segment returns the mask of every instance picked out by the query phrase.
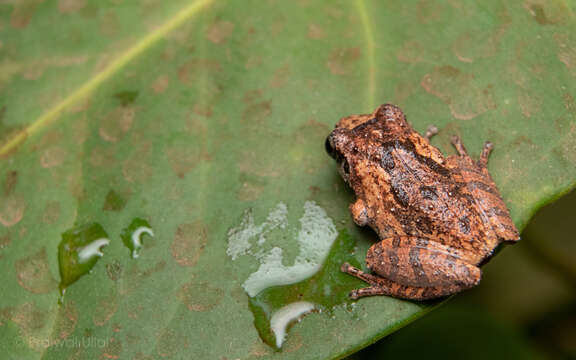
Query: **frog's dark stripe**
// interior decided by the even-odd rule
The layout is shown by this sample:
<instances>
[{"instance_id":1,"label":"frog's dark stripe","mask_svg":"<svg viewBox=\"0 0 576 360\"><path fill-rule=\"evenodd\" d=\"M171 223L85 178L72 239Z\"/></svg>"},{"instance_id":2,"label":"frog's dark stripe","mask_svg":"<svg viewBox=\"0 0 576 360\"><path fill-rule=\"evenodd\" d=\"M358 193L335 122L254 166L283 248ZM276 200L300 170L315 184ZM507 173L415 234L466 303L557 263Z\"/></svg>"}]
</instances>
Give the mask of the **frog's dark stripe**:
<instances>
[{"instance_id":1,"label":"frog's dark stripe","mask_svg":"<svg viewBox=\"0 0 576 360\"><path fill-rule=\"evenodd\" d=\"M420 253L420 249L417 247L412 247L409 252L409 261L414 273L416 279L420 287L421 286L426 286L430 283L425 273L419 257Z\"/></svg>"},{"instance_id":2,"label":"frog's dark stripe","mask_svg":"<svg viewBox=\"0 0 576 360\"><path fill-rule=\"evenodd\" d=\"M430 200L435 201L437 200L438 196L434 187L430 186L420 186L419 190L422 197L422 198Z\"/></svg>"},{"instance_id":3,"label":"frog's dark stripe","mask_svg":"<svg viewBox=\"0 0 576 360\"><path fill-rule=\"evenodd\" d=\"M478 189L491 194L498 196L497 192L494 189L494 188L484 183L477 181L470 181L468 184L469 188L473 190Z\"/></svg>"},{"instance_id":4,"label":"frog's dark stripe","mask_svg":"<svg viewBox=\"0 0 576 360\"><path fill-rule=\"evenodd\" d=\"M389 148L383 148L382 152L381 153L381 165L384 169L389 170L390 170L394 169L395 165L394 159L392 153Z\"/></svg>"},{"instance_id":5,"label":"frog's dark stripe","mask_svg":"<svg viewBox=\"0 0 576 360\"><path fill-rule=\"evenodd\" d=\"M428 217L426 216L422 216L416 219L416 227L422 232L427 234L431 234L433 230L432 220Z\"/></svg>"},{"instance_id":6,"label":"frog's dark stripe","mask_svg":"<svg viewBox=\"0 0 576 360\"><path fill-rule=\"evenodd\" d=\"M383 144L384 147L388 147L391 146L397 149L402 149L413 155L419 163L424 164L433 171L442 176L446 177L450 177L450 170L444 167L433 160L429 157L422 156L417 152L415 147L413 143L409 141L404 142L397 140L389 142Z\"/></svg>"},{"instance_id":7,"label":"frog's dark stripe","mask_svg":"<svg viewBox=\"0 0 576 360\"><path fill-rule=\"evenodd\" d=\"M389 270L390 268L390 272L386 276L392 279L396 279L396 276L398 272L400 259L397 253L397 248L387 249L388 260L390 265Z\"/></svg>"},{"instance_id":8,"label":"frog's dark stripe","mask_svg":"<svg viewBox=\"0 0 576 360\"><path fill-rule=\"evenodd\" d=\"M409 204L409 197L406 191L404 190L402 186L404 182L402 181L392 181L391 184L390 191L392 194L397 203L401 205L403 207L407 207Z\"/></svg>"},{"instance_id":9,"label":"frog's dark stripe","mask_svg":"<svg viewBox=\"0 0 576 360\"><path fill-rule=\"evenodd\" d=\"M360 124L352 129L353 132L359 132L366 128L367 127L377 122L379 120L375 117L365 122Z\"/></svg>"},{"instance_id":10,"label":"frog's dark stripe","mask_svg":"<svg viewBox=\"0 0 576 360\"><path fill-rule=\"evenodd\" d=\"M461 232L465 234L469 234L471 229L470 228L470 221L468 217L466 216L461 216L458 221L459 227Z\"/></svg>"}]
</instances>

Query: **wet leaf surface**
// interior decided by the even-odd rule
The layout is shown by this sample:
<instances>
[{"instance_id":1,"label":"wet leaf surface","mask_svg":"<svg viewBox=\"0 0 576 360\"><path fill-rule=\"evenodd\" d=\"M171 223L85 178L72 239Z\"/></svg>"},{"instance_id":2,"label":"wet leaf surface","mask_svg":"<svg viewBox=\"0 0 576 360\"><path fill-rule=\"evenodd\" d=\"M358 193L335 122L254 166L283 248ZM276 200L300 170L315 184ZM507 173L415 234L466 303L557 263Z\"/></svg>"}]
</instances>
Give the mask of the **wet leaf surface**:
<instances>
[{"instance_id":1,"label":"wet leaf surface","mask_svg":"<svg viewBox=\"0 0 576 360\"><path fill-rule=\"evenodd\" d=\"M352 1L116 1L100 2L59 0L6 2L0 5L0 144L2 188L0 203L0 265L6 291L0 302L0 330L5 353L28 358L296 358L334 358L350 353L424 314L435 306L383 297L363 299L352 306L344 295L360 283L337 272L341 259L362 265L365 251L376 238L372 231L356 228L346 208L353 197L337 174L335 163L324 153L324 139L341 116L369 112L384 101L400 105L416 129L422 131L434 123L441 131L432 143L450 154L449 136L460 134L471 153L478 153L485 139L496 145L489 167L518 227L522 228L536 209L572 188L576 178L576 62L574 10L567 2L526 1L469 3ZM58 246L67 230L99 223L110 242L90 272L68 286L62 305L58 305ZM259 338L275 310L297 301L315 303L315 310L290 328L280 353ZM251 300L242 285L265 264L276 261L295 275L299 283L268 288ZM145 236L135 259L126 240L135 218L143 220L155 236ZM229 242L231 231L244 223L244 243ZM281 203L286 209L278 216L269 213ZM269 328L263 336L271 344Z\"/></svg>"}]
</instances>

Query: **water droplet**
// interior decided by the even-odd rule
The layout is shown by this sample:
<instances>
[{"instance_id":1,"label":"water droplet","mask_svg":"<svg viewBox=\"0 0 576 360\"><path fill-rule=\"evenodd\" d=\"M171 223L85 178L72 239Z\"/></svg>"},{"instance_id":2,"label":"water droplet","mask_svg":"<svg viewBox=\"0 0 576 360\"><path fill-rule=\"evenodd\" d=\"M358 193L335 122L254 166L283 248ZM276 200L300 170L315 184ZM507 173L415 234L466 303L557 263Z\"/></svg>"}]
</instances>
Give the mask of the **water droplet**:
<instances>
[{"instance_id":1,"label":"water droplet","mask_svg":"<svg viewBox=\"0 0 576 360\"><path fill-rule=\"evenodd\" d=\"M314 202L309 201L304 204L304 213L299 220L300 226L297 235L292 241L296 243L297 254L291 264L287 264L282 245L291 240L286 238L287 230L272 232L273 229L284 229L288 224L288 208L282 203L278 204L261 224L256 224L251 210L246 211L239 225L228 232L228 255L234 260L241 256L251 256L260 262L260 267L245 280L243 287L249 297L249 306L254 316L255 327L264 342L277 349L282 346L289 325L311 311L328 313L331 317L333 307L338 304L349 303L348 292L358 287L358 280L339 271L341 264L345 262L357 263L353 256L355 241L349 237L345 231L337 231L332 220L321 207ZM264 234L271 239L265 243L259 240ZM280 235L281 242L274 242L274 235Z\"/></svg>"},{"instance_id":2,"label":"water droplet","mask_svg":"<svg viewBox=\"0 0 576 360\"><path fill-rule=\"evenodd\" d=\"M103 255L102 249L110 243L108 236L100 224L94 223L84 225L75 227L64 232L58 248L58 257L61 280L59 286L61 295L60 302L62 302L65 291L68 286L75 282L81 277L90 272Z\"/></svg>"},{"instance_id":3,"label":"water droplet","mask_svg":"<svg viewBox=\"0 0 576 360\"><path fill-rule=\"evenodd\" d=\"M142 236L147 235L154 238L154 234L150 225L146 220L139 218L135 218L128 227L125 228L122 232L121 237L124 244L131 252L132 258L139 258L139 252L143 245L143 241Z\"/></svg>"},{"instance_id":4,"label":"water droplet","mask_svg":"<svg viewBox=\"0 0 576 360\"><path fill-rule=\"evenodd\" d=\"M284 285L280 283L276 286L272 285L254 297L249 297L249 306L254 316L254 324L260 336L264 342L279 350L286 333L279 332L278 320L275 320L274 316L278 317L286 307L296 304L296 310L305 308L301 303L313 304L313 308L295 316L300 319L311 311L326 313L328 317L333 318L335 307L341 304L347 304L352 301L347 297L350 290L360 287L358 280L340 271L341 264L345 262L357 263L352 254L355 244L345 231L341 231L330 250L325 262L317 273L311 277L291 285ZM291 314L297 314L295 308L289 308ZM292 323L288 320L287 324Z\"/></svg>"},{"instance_id":5,"label":"water droplet","mask_svg":"<svg viewBox=\"0 0 576 360\"><path fill-rule=\"evenodd\" d=\"M273 313L270 322L270 327L276 338L276 347L281 348L286 336L287 329L290 324L296 321L300 321L303 315L310 312L315 308L315 304L305 301L300 301L285 306Z\"/></svg>"}]
</instances>

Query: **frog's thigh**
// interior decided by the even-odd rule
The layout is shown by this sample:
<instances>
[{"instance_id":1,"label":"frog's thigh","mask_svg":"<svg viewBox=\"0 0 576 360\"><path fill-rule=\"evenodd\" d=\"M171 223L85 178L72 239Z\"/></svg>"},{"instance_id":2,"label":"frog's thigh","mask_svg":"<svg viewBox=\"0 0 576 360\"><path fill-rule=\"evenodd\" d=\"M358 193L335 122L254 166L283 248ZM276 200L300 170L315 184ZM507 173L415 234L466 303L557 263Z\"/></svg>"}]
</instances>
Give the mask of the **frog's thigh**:
<instances>
[{"instance_id":1,"label":"frog's thigh","mask_svg":"<svg viewBox=\"0 0 576 360\"><path fill-rule=\"evenodd\" d=\"M470 257L463 253L434 241L417 237L405 236L399 236L385 239L371 247L367 254L366 261L369 268L377 274L401 285L417 287L448 287L455 292L475 286L481 279L481 270L474 263Z\"/></svg>"}]
</instances>

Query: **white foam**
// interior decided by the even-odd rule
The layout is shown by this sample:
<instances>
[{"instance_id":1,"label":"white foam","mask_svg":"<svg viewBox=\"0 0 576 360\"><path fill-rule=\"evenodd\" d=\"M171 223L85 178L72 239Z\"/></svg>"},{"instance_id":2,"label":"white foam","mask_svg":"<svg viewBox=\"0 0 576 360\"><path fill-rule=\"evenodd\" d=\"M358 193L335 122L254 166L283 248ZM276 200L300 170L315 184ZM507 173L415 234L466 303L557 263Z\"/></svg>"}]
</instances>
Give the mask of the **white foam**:
<instances>
[{"instance_id":1,"label":"white foam","mask_svg":"<svg viewBox=\"0 0 576 360\"><path fill-rule=\"evenodd\" d=\"M270 326L276 338L276 345L279 349L285 340L287 327L292 322L299 319L303 315L311 311L315 308L315 304L305 301L300 301L284 306L273 314L270 320Z\"/></svg>"},{"instance_id":2,"label":"white foam","mask_svg":"<svg viewBox=\"0 0 576 360\"><path fill-rule=\"evenodd\" d=\"M312 276L320 269L332 245L338 234L332 221L327 215L325 211L314 202L308 200L304 205L304 215L300 218L301 228L298 234L297 240L299 247L299 252L292 266L283 265L282 248L275 247L262 257L260 266L257 271L251 274L243 284L245 291L252 297L269 287L296 283Z\"/></svg>"},{"instance_id":3,"label":"white foam","mask_svg":"<svg viewBox=\"0 0 576 360\"><path fill-rule=\"evenodd\" d=\"M250 253L252 246L251 239L258 237L257 245L262 245L266 240L265 235L276 228L284 228L287 224L287 208L285 204L281 202L268 214L267 218L261 225L255 225L254 221L254 217L251 209L246 210L239 225L229 230L228 235L228 240L227 255L235 260L240 256Z\"/></svg>"},{"instance_id":4,"label":"white foam","mask_svg":"<svg viewBox=\"0 0 576 360\"><path fill-rule=\"evenodd\" d=\"M141 235L143 234L147 234L152 237L154 237L154 234L151 228L143 226L141 226L136 229L132 234L131 239L133 247L132 256L133 258L137 258L140 254L138 253L142 246Z\"/></svg>"},{"instance_id":5,"label":"white foam","mask_svg":"<svg viewBox=\"0 0 576 360\"><path fill-rule=\"evenodd\" d=\"M100 257L103 256L101 249L109 244L110 240L106 238L102 238L95 240L90 243L79 250L78 253L79 262L84 263L91 259L92 257L96 256Z\"/></svg>"}]
</instances>

